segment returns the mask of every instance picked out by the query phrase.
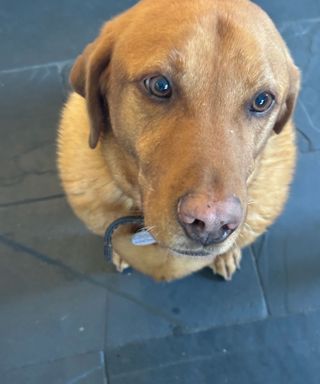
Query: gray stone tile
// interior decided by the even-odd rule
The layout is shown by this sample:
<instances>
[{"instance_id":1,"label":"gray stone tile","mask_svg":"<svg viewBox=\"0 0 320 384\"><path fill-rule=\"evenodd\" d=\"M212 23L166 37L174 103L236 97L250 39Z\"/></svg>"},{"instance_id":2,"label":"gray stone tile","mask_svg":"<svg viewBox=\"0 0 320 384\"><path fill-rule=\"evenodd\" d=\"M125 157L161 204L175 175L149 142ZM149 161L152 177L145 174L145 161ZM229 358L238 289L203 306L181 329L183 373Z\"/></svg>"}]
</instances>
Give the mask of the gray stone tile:
<instances>
[{"instance_id":1,"label":"gray stone tile","mask_svg":"<svg viewBox=\"0 0 320 384\"><path fill-rule=\"evenodd\" d=\"M218 328L205 332L165 338L144 343L137 343L113 350L108 355L109 376L111 384L123 384L127 383L144 384L152 383L157 384L175 383L180 384L206 383L251 384L262 384L269 383L282 384L286 383L299 384L318 384L320 380L320 369L319 365L320 351L320 334L319 330L320 312L308 315L297 315L284 318L273 318L249 324Z\"/></svg>"},{"instance_id":2,"label":"gray stone tile","mask_svg":"<svg viewBox=\"0 0 320 384\"><path fill-rule=\"evenodd\" d=\"M1 59L0 70L42 64L75 58L87 43L91 41L97 34L103 22L123 10L136 3L136 0L112 0L104 1L100 0L82 1L71 0L67 1L61 0L54 1L46 0L35 0L31 2L1 1L0 5L1 45Z\"/></svg>"},{"instance_id":3,"label":"gray stone tile","mask_svg":"<svg viewBox=\"0 0 320 384\"><path fill-rule=\"evenodd\" d=\"M98 276L114 269L103 261L102 239L90 234L73 215L64 199L55 200L0 209L0 340L0 369L18 367L28 364L36 364L94 350L102 350L104 345L106 286L99 282Z\"/></svg>"},{"instance_id":4,"label":"gray stone tile","mask_svg":"<svg viewBox=\"0 0 320 384\"><path fill-rule=\"evenodd\" d=\"M319 284L320 268L320 239L319 235L320 223L320 206L319 202L320 190L320 180L319 176L320 162L320 152L301 154L299 159L296 177L292 189L289 201L283 214L262 239L254 245L254 249L263 286L266 294L268 305L272 314L282 314L307 311L320 307L320 288Z\"/></svg>"},{"instance_id":5,"label":"gray stone tile","mask_svg":"<svg viewBox=\"0 0 320 384\"><path fill-rule=\"evenodd\" d=\"M129 307L127 301L122 301L110 294L107 307L107 349L132 342L151 339L157 337L188 332L196 332L214 327L230 324L239 323L264 318L267 314L266 308L253 261L248 250L243 258L241 271L237 272L230 284L213 275L211 270L206 270L184 279L170 283L156 283L151 280L136 273L129 275L113 275L109 276L116 291L134 296ZM143 305L134 305L135 300Z\"/></svg>"},{"instance_id":6,"label":"gray stone tile","mask_svg":"<svg viewBox=\"0 0 320 384\"><path fill-rule=\"evenodd\" d=\"M318 17L307 21L301 21L284 23L281 28L282 33L290 48L293 56L302 73L302 86L296 113L296 125L298 130L299 148L301 152L306 152L320 150L320 110L318 106L320 102L320 75L319 71L320 61L319 51L320 41L320 11Z\"/></svg>"},{"instance_id":7,"label":"gray stone tile","mask_svg":"<svg viewBox=\"0 0 320 384\"><path fill-rule=\"evenodd\" d=\"M1 111L0 122L2 131L1 135L0 170L0 206L15 201L21 201L32 198L37 198L52 195L63 194L57 178L56 163L55 158L57 129L60 112L64 99L61 77L57 67L51 66L36 70L29 70L7 74L0 74L0 107Z\"/></svg>"},{"instance_id":8,"label":"gray stone tile","mask_svg":"<svg viewBox=\"0 0 320 384\"><path fill-rule=\"evenodd\" d=\"M275 23L279 25L284 22L305 19L315 18L320 15L320 3L316 0L309 0L305 2L297 1L291 2L284 0L271 0L267 1L261 0L253 0L253 2L257 4L266 11Z\"/></svg>"},{"instance_id":9,"label":"gray stone tile","mask_svg":"<svg viewBox=\"0 0 320 384\"><path fill-rule=\"evenodd\" d=\"M75 271L73 276L77 277L77 273L87 275L107 272L114 269L106 263L103 257L103 239L90 233L74 215L64 198L60 198L31 204L25 204L7 208L0 208L0 233L3 237L0 241L20 254L26 255L30 258L34 258L46 264L58 268L62 268L59 262Z\"/></svg>"},{"instance_id":10,"label":"gray stone tile","mask_svg":"<svg viewBox=\"0 0 320 384\"><path fill-rule=\"evenodd\" d=\"M102 352L92 352L86 354L73 356L58 360L47 362L41 364L28 366L17 369L4 372L1 377L1 384L77 384L107 384L107 380L105 376L104 356Z\"/></svg>"},{"instance_id":11,"label":"gray stone tile","mask_svg":"<svg viewBox=\"0 0 320 384\"><path fill-rule=\"evenodd\" d=\"M5 303L1 302L0 334L1 338L0 355L0 371L16 368L32 364L37 364L91 351L98 349L103 349L104 339L105 309L105 291L92 285L79 282L65 283L60 282L48 289L31 294L27 292L23 295L8 298Z\"/></svg>"}]
</instances>

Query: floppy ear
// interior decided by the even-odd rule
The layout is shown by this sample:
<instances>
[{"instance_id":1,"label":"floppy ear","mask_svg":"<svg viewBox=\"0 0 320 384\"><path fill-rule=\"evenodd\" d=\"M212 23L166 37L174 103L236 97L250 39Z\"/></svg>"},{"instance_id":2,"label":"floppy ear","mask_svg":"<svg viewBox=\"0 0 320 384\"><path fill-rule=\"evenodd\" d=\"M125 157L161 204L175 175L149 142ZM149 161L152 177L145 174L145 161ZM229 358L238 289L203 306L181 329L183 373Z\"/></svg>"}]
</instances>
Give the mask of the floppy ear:
<instances>
[{"instance_id":1,"label":"floppy ear","mask_svg":"<svg viewBox=\"0 0 320 384\"><path fill-rule=\"evenodd\" d=\"M281 111L275 124L274 129L275 133L278 134L280 133L292 115L294 111L298 94L300 87L300 73L298 68L292 63L290 58L289 81L289 87L286 99Z\"/></svg>"},{"instance_id":2,"label":"floppy ear","mask_svg":"<svg viewBox=\"0 0 320 384\"><path fill-rule=\"evenodd\" d=\"M83 52L77 59L71 70L70 77L70 82L75 91L86 99L87 108L90 120L90 127L89 146L94 149L97 146L101 133L108 128L110 124L107 100L102 92L101 85L101 79L102 75L107 69L111 59L112 44L111 35L108 30L108 24L102 31L99 37L93 42L87 46Z\"/></svg>"}]
</instances>

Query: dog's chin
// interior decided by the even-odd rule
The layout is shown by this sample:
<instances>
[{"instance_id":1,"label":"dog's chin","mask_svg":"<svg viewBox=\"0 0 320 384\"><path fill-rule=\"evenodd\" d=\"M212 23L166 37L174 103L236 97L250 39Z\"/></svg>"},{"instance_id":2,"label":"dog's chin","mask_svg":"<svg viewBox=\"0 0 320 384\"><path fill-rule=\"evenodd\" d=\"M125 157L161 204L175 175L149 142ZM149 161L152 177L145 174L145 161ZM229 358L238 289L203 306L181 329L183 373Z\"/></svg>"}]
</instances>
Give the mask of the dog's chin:
<instances>
[{"instance_id":1,"label":"dog's chin","mask_svg":"<svg viewBox=\"0 0 320 384\"><path fill-rule=\"evenodd\" d=\"M178 242L172 245L168 246L161 244L161 247L167 249L172 256L177 257L194 258L204 260L204 259L213 260L219 255L223 254L229 251L235 244L237 236L231 236L234 238L227 238L224 242L211 246L207 246L194 248L187 245L184 245Z\"/></svg>"},{"instance_id":2,"label":"dog's chin","mask_svg":"<svg viewBox=\"0 0 320 384\"><path fill-rule=\"evenodd\" d=\"M174 248L168 248L169 253L173 256L176 257L189 259L206 260L213 260L217 256L216 252L204 250L197 250Z\"/></svg>"}]
</instances>

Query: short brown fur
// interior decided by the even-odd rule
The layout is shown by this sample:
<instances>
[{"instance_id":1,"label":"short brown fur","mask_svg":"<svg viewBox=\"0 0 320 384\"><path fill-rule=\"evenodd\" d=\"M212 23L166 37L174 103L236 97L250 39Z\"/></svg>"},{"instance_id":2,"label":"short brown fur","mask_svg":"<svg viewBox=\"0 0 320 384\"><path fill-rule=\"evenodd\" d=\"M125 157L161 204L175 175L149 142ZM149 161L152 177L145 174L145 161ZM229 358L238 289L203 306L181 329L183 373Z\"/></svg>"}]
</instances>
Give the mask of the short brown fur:
<instances>
[{"instance_id":1,"label":"short brown fur","mask_svg":"<svg viewBox=\"0 0 320 384\"><path fill-rule=\"evenodd\" d=\"M240 263L240 249L254 241L279 215L286 201L295 163L296 151L292 116L299 88L299 72L294 65L287 48L271 21L260 8L245 0L142 0L137 5L106 24L95 41L89 45L77 60L71 72L71 83L77 93L72 93L64 109L59 131L58 148L58 163L61 179L69 201L75 212L93 232L102 235L109 224L115 219L125 215L144 214L146 225L157 240L163 256L153 261L143 251L137 262L123 254L114 256L114 261L120 269L126 262L157 279L170 280L181 277L207 266L229 280ZM176 248L199 250L199 246L187 237L177 220L176 214L177 200L191 191L207 194L219 201L231 195L238 196L244 208L244 216L240 227L223 243L208 247L211 257L197 258L177 255L171 249ZM156 100L148 95L143 86L144 76L163 74L172 81L174 90L170 101ZM248 111L248 104L256 94L265 90L272 91L276 97L275 105L271 112L261 117L253 117Z\"/></svg>"}]
</instances>

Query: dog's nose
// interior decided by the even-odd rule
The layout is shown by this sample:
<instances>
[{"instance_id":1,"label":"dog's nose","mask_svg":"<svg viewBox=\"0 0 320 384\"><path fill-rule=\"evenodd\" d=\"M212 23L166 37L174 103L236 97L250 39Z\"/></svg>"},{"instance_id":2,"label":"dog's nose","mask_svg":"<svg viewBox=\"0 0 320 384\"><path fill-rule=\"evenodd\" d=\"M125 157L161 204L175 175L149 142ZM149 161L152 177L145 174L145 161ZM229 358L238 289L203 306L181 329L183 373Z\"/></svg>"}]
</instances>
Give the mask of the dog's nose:
<instances>
[{"instance_id":1,"label":"dog's nose","mask_svg":"<svg viewBox=\"0 0 320 384\"><path fill-rule=\"evenodd\" d=\"M230 197L223 201L215 201L206 194L188 194L180 199L178 205L178 217L181 225L189 237L203 245L207 245L219 243L223 241L235 231L240 225L242 217L242 208L239 198L235 197Z\"/></svg>"}]
</instances>

